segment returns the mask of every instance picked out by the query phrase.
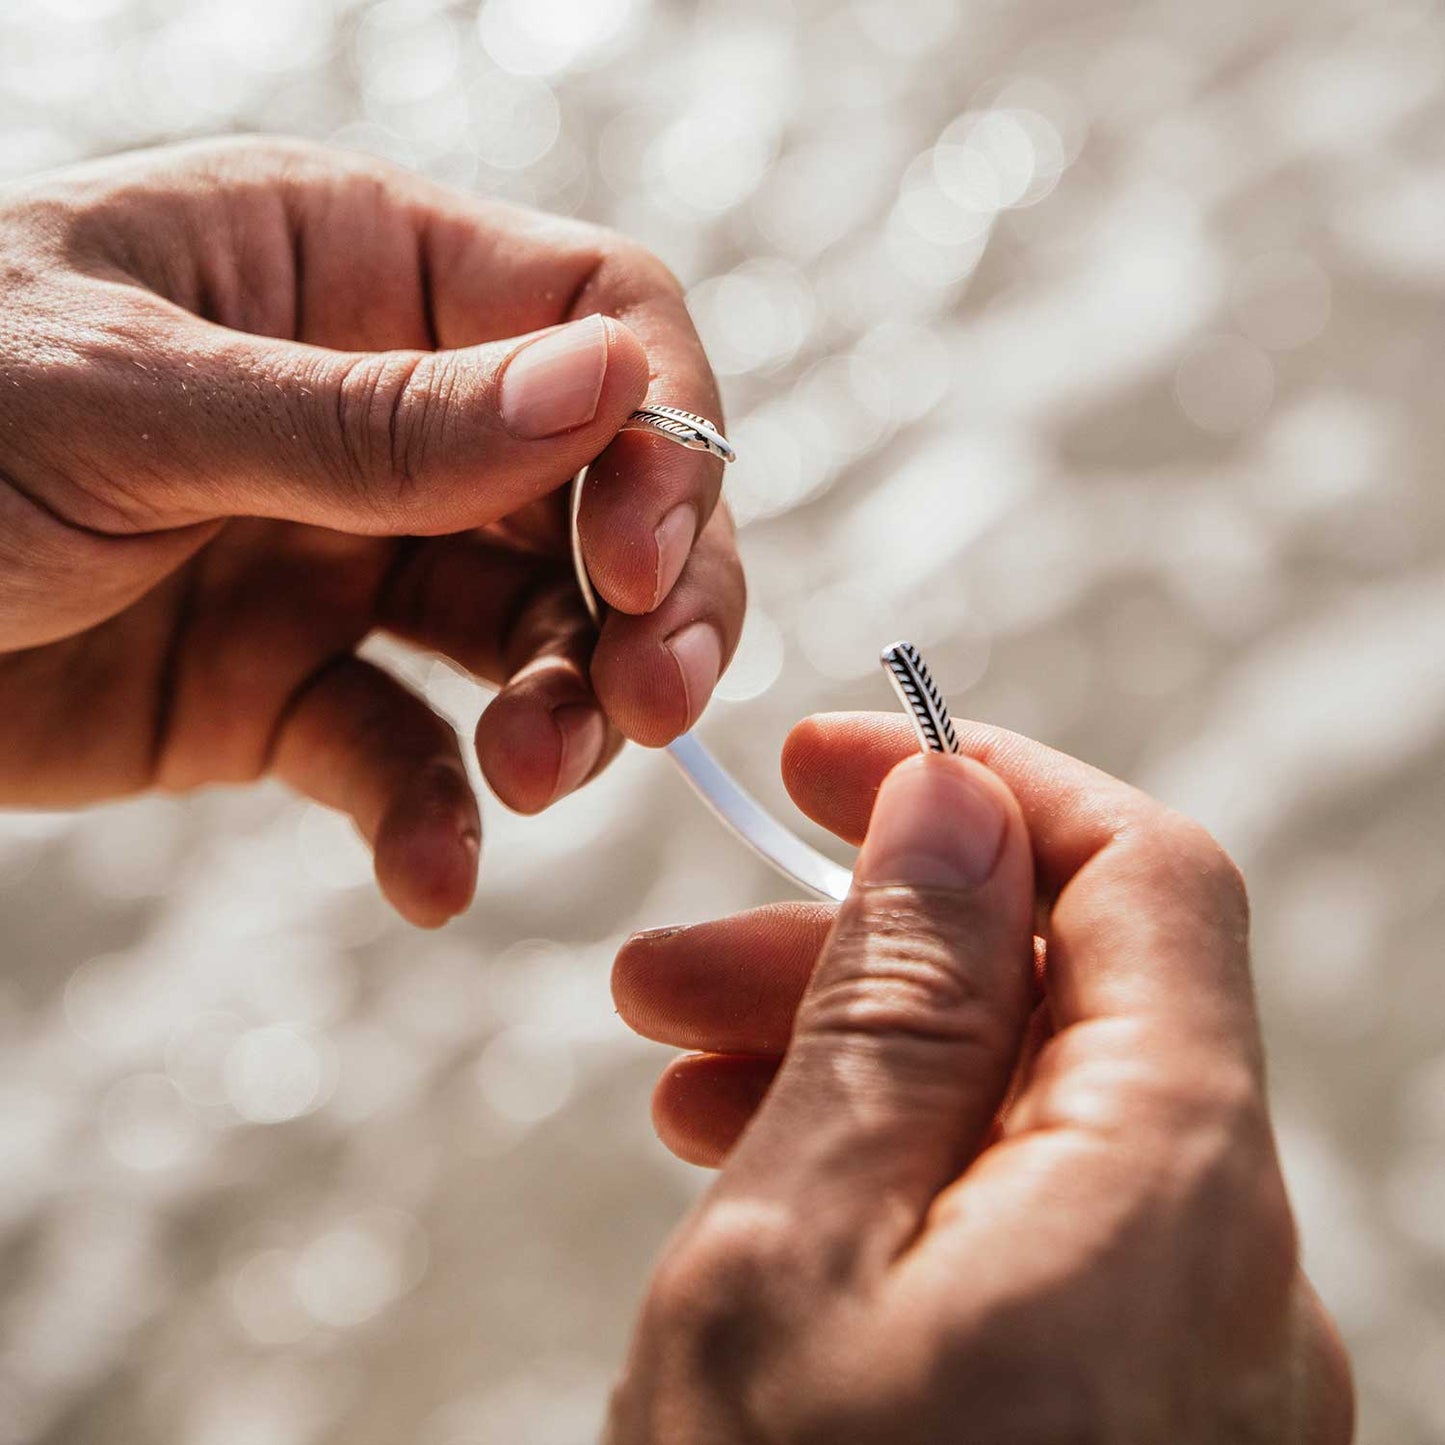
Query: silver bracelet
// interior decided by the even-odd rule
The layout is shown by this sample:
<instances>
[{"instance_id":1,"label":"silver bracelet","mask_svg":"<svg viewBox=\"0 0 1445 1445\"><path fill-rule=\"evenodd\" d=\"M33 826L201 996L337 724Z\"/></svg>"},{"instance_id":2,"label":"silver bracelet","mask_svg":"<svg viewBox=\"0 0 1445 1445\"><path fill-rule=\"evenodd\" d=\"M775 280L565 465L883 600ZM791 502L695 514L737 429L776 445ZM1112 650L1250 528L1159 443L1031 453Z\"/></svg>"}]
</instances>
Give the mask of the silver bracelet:
<instances>
[{"instance_id":1,"label":"silver bracelet","mask_svg":"<svg viewBox=\"0 0 1445 1445\"><path fill-rule=\"evenodd\" d=\"M824 900L842 901L849 894L852 873L810 846L779 821L730 775L691 730L669 743L665 750L706 805L745 845L803 892ZM885 648L880 660L916 732L922 751L959 754L960 745L946 704L918 648L904 641ZM734 450L718 428L700 415L658 404L634 412L623 429L645 429L687 448L706 451L727 463L735 459ZM588 573L581 546L578 522L586 468L574 478L571 502L571 549L578 585L590 616L600 627L604 612Z\"/></svg>"}]
</instances>

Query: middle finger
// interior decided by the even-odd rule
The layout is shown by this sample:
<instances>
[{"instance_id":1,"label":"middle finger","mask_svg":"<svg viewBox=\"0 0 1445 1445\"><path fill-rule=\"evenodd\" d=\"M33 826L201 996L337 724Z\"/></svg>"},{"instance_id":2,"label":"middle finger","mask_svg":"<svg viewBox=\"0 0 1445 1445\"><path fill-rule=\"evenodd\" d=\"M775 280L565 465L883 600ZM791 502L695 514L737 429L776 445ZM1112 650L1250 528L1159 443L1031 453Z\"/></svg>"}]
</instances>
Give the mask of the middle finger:
<instances>
[{"instance_id":1,"label":"middle finger","mask_svg":"<svg viewBox=\"0 0 1445 1445\"><path fill-rule=\"evenodd\" d=\"M720 505L703 531L675 586L657 609L640 616L613 611L606 617L590 671L597 695L614 724L626 735L644 746L663 747L697 722L739 640L747 593L727 509Z\"/></svg>"}]
</instances>

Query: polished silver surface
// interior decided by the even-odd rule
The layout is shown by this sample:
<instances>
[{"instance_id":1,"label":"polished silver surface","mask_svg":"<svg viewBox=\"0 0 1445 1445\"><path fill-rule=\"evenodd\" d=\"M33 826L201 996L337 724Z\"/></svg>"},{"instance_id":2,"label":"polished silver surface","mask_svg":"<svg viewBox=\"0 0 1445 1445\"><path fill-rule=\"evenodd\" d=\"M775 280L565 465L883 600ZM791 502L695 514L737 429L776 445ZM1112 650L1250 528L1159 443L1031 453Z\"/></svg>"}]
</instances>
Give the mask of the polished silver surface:
<instances>
[{"instance_id":1,"label":"polished silver surface","mask_svg":"<svg viewBox=\"0 0 1445 1445\"><path fill-rule=\"evenodd\" d=\"M646 406L634 411L622 429L646 429L688 449L707 451L727 463L736 460L735 451L720 430L704 417L678 408L659 404ZM574 571L582 597L592 621L600 626L602 619L602 605L591 582L581 544L579 522L581 504L588 468L584 467L574 478L569 507L570 541Z\"/></svg>"},{"instance_id":2,"label":"polished silver surface","mask_svg":"<svg viewBox=\"0 0 1445 1445\"><path fill-rule=\"evenodd\" d=\"M636 410L624 425L623 430L650 430L689 449L706 451L727 463L735 460L737 454L718 427L702 416L679 408L659 404L645 406Z\"/></svg>"}]
</instances>

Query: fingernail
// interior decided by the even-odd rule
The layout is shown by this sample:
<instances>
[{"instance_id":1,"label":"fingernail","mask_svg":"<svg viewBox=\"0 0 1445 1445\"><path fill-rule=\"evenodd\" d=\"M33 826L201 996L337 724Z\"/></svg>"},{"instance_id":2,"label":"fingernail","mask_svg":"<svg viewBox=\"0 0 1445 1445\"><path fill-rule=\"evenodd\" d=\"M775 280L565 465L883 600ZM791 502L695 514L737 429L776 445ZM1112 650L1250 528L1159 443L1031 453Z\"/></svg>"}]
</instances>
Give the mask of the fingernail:
<instances>
[{"instance_id":1,"label":"fingernail","mask_svg":"<svg viewBox=\"0 0 1445 1445\"><path fill-rule=\"evenodd\" d=\"M508 358L502 380L499 405L502 420L509 432L521 439L544 439L583 425L595 417L608 361L608 332L602 316L594 314L525 344Z\"/></svg>"},{"instance_id":2,"label":"fingernail","mask_svg":"<svg viewBox=\"0 0 1445 1445\"><path fill-rule=\"evenodd\" d=\"M649 944L662 941L688 931L688 925L667 925L634 932L626 941L625 947L637 944Z\"/></svg>"},{"instance_id":3,"label":"fingernail","mask_svg":"<svg viewBox=\"0 0 1445 1445\"><path fill-rule=\"evenodd\" d=\"M562 749L554 798L559 798L573 791L585 781L599 761L606 741L606 724L600 711L591 704L580 703L561 706L552 711L552 717L562 737Z\"/></svg>"},{"instance_id":4,"label":"fingernail","mask_svg":"<svg viewBox=\"0 0 1445 1445\"><path fill-rule=\"evenodd\" d=\"M668 512L655 531L657 551L657 571L656 584L652 607L656 608L668 594L676 582L689 556L696 537L698 522L698 511L692 503L681 503Z\"/></svg>"},{"instance_id":5,"label":"fingernail","mask_svg":"<svg viewBox=\"0 0 1445 1445\"><path fill-rule=\"evenodd\" d=\"M886 779L876 801L869 829L854 872L860 882L873 885L896 884L957 889L981 886L992 874L1000 854L1008 818L1000 801L990 789L956 761L940 757L918 757L896 768Z\"/></svg>"},{"instance_id":6,"label":"fingernail","mask_svg":"<svg viewBox=\"0 0 1445 1445\"><path fill-rule=\"evenodd\" d=\"M715 628L706 622L696 622L671 635L666 644L678 667L686 697L689 728L700 716L720 676L722 656L721 640Z\"/></svg>"}]
</instances>

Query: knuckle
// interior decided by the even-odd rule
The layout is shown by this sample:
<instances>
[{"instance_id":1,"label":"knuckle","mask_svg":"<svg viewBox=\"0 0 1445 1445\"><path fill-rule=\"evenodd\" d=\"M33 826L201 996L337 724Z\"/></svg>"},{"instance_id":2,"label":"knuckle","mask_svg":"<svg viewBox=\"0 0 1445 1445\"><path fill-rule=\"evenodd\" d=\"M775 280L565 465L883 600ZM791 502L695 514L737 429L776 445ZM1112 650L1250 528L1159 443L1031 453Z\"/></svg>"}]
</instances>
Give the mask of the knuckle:
<instances>
[{"instance_id":1,"label":"knuckle","mask_svg":"<svg viewBox=\"0 0 1445 1445\"><path fill-rule=\"evenodd\" d=\"M939 897L926 901L901 892L870 897L842 926L815 985L800 1011L799 1027L813 1033L887 1036L944 1046L959 1052L997 1053L1003 1042L1015 999L991 977L985 981L954 940L966 936L966 919L954 915L955 900ZM1023 966L1016 971L1020 990L1027 981Z\"/></svg>"},{"instance_id":2,"label":"knuckle","mask_svg":"<svg viewBox=\"0 0 1445 1445\"><path fill-rule=\"evenodd\" d=\"M682 298L686 292L682 282L667 264L653 252L637 243L628 241L622 254L628 268L649 291Z\"/></svg>"},{"instance_id":3,"label":"knuckle","mask_svg":"<svg viewBox=\"0 0 1445 1445\"><path fill-rule=\"evenodd\" d=\"M661 295L682 299L686 290L674 272L652 251L637 241L616 231L601 229L592 237L598 258L597 272L607 272L611 293L624 302Z\"/></svg>"},{"instance_id":4,"label":"knuckle","mask_svg":"<svg viewBox=\"0 0 1445 1445\"><path fill-rule=\"evenodd\" d=\"M1249 907L1247 886L1240 868L1212 835L1201 825L1188 817L1170 810L1163 810L1138 831L1151 867L1168 886L1190 888L1203 891L1215 916L1238 931L1247 932Z\"/></svg>"},{"instance_id":5,"label":"knuckle","mask_svg":"<svg viewBox=\"0 0 1445 1445\"><path fill-rule=\"evenodd\" d=\"M1163 841L1188 864L1208 876L1242 883L1237 869L1222 847L1202 825L1184 815L1171 811L1165 815L1159 826Z\"/></svg>"},{"instance_id":6,"label":"knuckle","mask_svg":"<svg viewBox=\"0 0 1445 1445\"><path fill-rule=\"evenodd\" d=\"M1244 1216L1251 1219L1263 1186L1279 1176L1269 1121L1258 1077L1243 1061L1224 1061L1185 1053L1167 1073L1156 1070L1137 1076L1138 1087L1131 1092L1134 1125L1151 1129L1160 1146L1153 1152L1160 1163L1159 1190L1205 1220Z\"/></svg>"},{"instance_id":7,"label":"knuckle","mask_svg":"<svg viewBox=\"0 0 1445 1445\"><path fill-rule=\"evenodd\" d=\"M319 166L327 153L326 148L313 141L277 133L264 132L249 135L217 136L179 142L158 152L157 157L215 174L222 173L253 177L272 171L283 171L293 166Z\"/></svg>"},{"instance_id":8,"label":"knuckle","mask_svg":"<svg viewBox=\"0 0 1445 1445\"><path fill-rule=\"evenodd\" d=\"M1088 1364L1048 1347L1049 1315L1058 1300L1036 1287L1018 1287L1006 1302L990 1307L971 1302L956 1311L930 1316L926 1330L915 1336L906 1352L869 1349L846 1338L831 1342L833 1368L820 1382L825 1387L790 1393L785 1405L788 1427L778 1437L800 1445L894 1445L900 1441L986 1440L992 1445L1098 1445L1118 1437L1102 1430L1098 1406L1097 1357ZM958 1434L958 1421L968 1420L965 1437ZM920 1390L920 1378L931 1382Z\"/></svg>"},{"instance_id":9,"label":"knuckle","mask_svg":"<svg viewBox=\"0 0 1445 1445\"><path fill-rule=\"evenodd\" d=\"M0 223L0 277L5 283L7 295L11 300L27 288L40 285L55 266L62 265L83 211L83 204L71 188L61 187L52 182L19 189L7 194Z\"/></svg>"},{"instance_id":10,"label":"knuckle","mask_svg":"<svg viewBox=\"0 0 1445 1445\"><path fill-rule=\"evenodd\" d=\"M1176 1115L1184 1119L1188 1137L1197 1140L1196 1158L1200 1180L1221 1179L1243 1182L1253 1179L1262 1168L1272 1167L1273 1153L1268 1117L1257 1078L1243 1063L1220 1064L1198 1070L1186 1097L1177 1099ZM1176 1085L1177 1095L1185 1095L1185 1084Z\"/></svg>"},{"instance_id":11,"label":"knuckle","mask_svg":"<svg viewBox=\"0 0 1445 1445\"><path fill-rule=\"evenodd\" d=\"M1075 1132L1077 1147L1094 1148L1092 1141L1107 1141L1124 1122L1140 1144L1134 1152L1138 1160L1153 1159L1167 1166L1162 1176L1173 1189L1203 1187L1222 1170L1237 1170L1236 1178L1247 1181L1275 1169L1273 1143L1260 1075L1244 1056L1222 1056L1211 1046L1164 1035L1157 1024L1116 1018L1072 1025L1054 1037L1040 1056L1036 1074L1044 1081L1031 1117L1033 1126Z\"/></svg>"},{"instance_id":12,"label":"knuckle","mask_svg":"<svg viewBox=\"0 0 1445 1445\"><path fill-rule=\"evenodd\" d=\"M1243 1277L1245 1291L1256 1301L1287 1291L1299 1261L1298 1236L1262 1109L1251 1107L1248 1119L1227 1120L1217 1114L1174 1136L1173 1165L1162 1193L1169 1207L1163 1214L1176 1222L1176 1234L1187 1239L1232 1241L1230 1265L1216 1278L1215 1287L1228 1294Z\"/></svg>"},{"instance_id":13,"label":"knuckle","mask_svg":"<svg viewBox=\"0 0 1445 1445\"><path fill-rule=\"evenodd\" d=\"M796 1230L791 1215L783 1207L765 1203L742 1200L713 1203L699 1222L690 1239L693 1266L703 1276L710 1287L709 1292L750 1305L768 1294L769 1283L786 1263L797 1245Z\"/></svg>"},{"instance_id":14,"label":"knuckle","mask_svg":"<svg viewBox=\"0 0 1445 1445\"><path fill-rule=\"evenodd\" d=\"M195 160L235 194L241 190L256 192L276 190L283 194L319 185L329 188L346 168L344 154L302 138L268 135L206 142Z\"/></svg>"},{"instance_id":15,"label":"knuckle","mask_svg":"<svg viewBox=\"0 0 1445 1445\"><path fill-rule=\"evenodd\" d=\"M1160 1119L1176 1144L1173 1157L1178 1167L1178 1177L1187 1194L1208 1200L1232 1196L1257 1175L1266 1158L1267 1133L1262 1108L1254 1090L1219 1075L1206 1081L1173 1084L1161 1102Z\"/></svg>"},{"instance_id":16,"label":"knuckle","mask_svg":"<svg viewBox=\"0 0 1445 1445\"><path fill-rule=\"evenodd\" d=\"M7 467L0 467L0 573L8 578L9 601L53 609L55 596L72 587L76 575L91 575L111 562L113 541L66 516L59 507L40 500L31 489L21 486Z\"/></svg>"},{"instance_id":17,"label":"knuckle","mask_svg":"<svg viewBox=\"0 0 1445 1445\"><path fill-rule=\"evenodd\" d=\"M102 316L83 329L68 334L55 328L42 328L0 366L0 426L18 437L3 463L7 483L72 531L110 537L154 530L164 523L165 489L158 464L149 461L147 448L134 448L121 467L96 443L98 426L107 434L115 428L115 416L140 417L155 409L162 371L143 333L128 334L123 322Z\"/></svg>"},{"instance_id":18,"label":"knuckle","mask_svg":"<svg viewBox=\"0 0 1445 1445\"><path fill-rule=\"evenodd\" d=\"M720 1341L732 1333L749 1332L776 1313L778 1282L788 1270L797 1246L796 1230L783 1209L759 1203L738 1201L714 1203L706 1210L666 1259L653 1284L653 1298L673 1327Z\"/></svg>"},{"instance_id":19,"label":"knuckle","mask_svg":"<svg viewBox=\"0 0 1445 1445\"><path fill-rule=\"evenodd\" d=\"M300 137L269 133L233 141L234 149L231 153L262 170L273 169L279 172L298 175L326 174L334 167L340 154L334 149ZM225 141L215 142L219 152Z\"/></svg>"},{"instance_id":20,"label":"knuckle","mask_svg":"<svg viewBox=\"0 0 1445 1445\"><path fill-rule=\"evenodd\" d=\"M192 178L210 179L235 191L239 188L267 189L275 185L305 187L314 185L329 189L350 176L384 173L391 164L379 158L301 137L269 132L244 135L211 137L179 142L155 152L158 159L168 159L173 167ZM165 180L164 168L156 167L154 177L146 176L145 183Z\"/></svg>"},{"instance_id":21,"label":"knuckle","mask_svg":"<svg viewBox=\"0 0 1445 1445\"><path fill-rule=\"evenodd\" d=\"M1209 1041L1189 1041L1163 1032L1159 1023L1111 1018L1072 1027L1054 1039L1055 1065L1077 1095L1091 1094L1105 1107L1109 1099L1127 1100L1133 1120L1142 1126L1154 1125L1161 1138L1203 1141L1206 1149L1197 1157L1207 1162L1214 1154L1257 1160L1270 1146L1268 1117L1259 1073L1245 1053L1222 1053Z\"/></svg>"},{"instance_id":22,"label":"knuckle","mask_svg":"<svg viewBox=\"0 0 1445 1445\"><path fill-rule=\"evenodd\" d=\"M423 352L389 352L361 356L347 364L336 385L336 446L331 448L342 484L387 512L408 499L421 469L432 395L422 382Z\"/></svg>"},{"instance_id":23,"label":"knuckle","mask_svg":"<svg viewBox=\"0 0 1445 1445\"><path fill-rule=\"evenodd\" d=\"M650 1410L646 1395L668 1376L683 1382L692 1404L731 1439L802 1439L796 1431L779 1432L777 1419L762 1419L762 1399L769 1381L787 1378L794 1389L807 1393L807 1380L794 1367L793 1346L800 1332L781 1318L778 1306L779 1280L785 1278L796 1249L795 1232L776 1209L752 1200L712 1201L665 1256L654 1275L642 1313L636 1347L649 1363L650 1383L627 1372L613 1397L613 1422ZM809 1298L810 1318L818 1313L820 1300Z\"/></svg>"}]
</instances>

